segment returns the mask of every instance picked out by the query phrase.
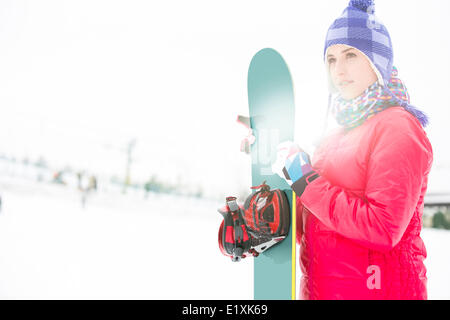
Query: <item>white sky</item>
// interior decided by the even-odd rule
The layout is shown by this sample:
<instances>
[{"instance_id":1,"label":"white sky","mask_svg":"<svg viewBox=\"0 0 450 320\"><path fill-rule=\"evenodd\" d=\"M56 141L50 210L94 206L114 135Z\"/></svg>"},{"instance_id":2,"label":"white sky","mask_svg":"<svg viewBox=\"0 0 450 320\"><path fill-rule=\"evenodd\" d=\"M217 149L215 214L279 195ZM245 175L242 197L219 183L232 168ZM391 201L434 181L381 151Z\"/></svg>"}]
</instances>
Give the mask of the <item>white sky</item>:
<instances>
[{"instance_id":1,"label":"white sky","mask_svg":"<svg viewBox=\"0 0 450 320\"><path fill-rule=\"evenodd\" d=\"M348 0L310 1L229 1L97 1L11 1L1 0L0 8L0 152L19 157L27 156L34 159L42 155L54 166L69 165L97 172L123 174L125 161L124 148L130 139L137 138L132 178L143 181L155 173L164 178L202 184L207 192L222 190L232 193L249 185L249 159L239 153L240 139L245 132L235 124L236 114L247 114L247 70L252 56L263 47L273 47L281 53L289 65L294 82L297 108L297 142L306 147L321 134L327 102L327 89L322 57L325 34L329 26L341 13L347 4ZM447 142L450 103L447 94L450 83L450 41L448 37L450 2L446 0L376 0L376 15L386 24L394 44L395 63L410 92L412 103L430 115L431 124L427 131L435 151L435 160L429 189L449 191L450 155Z\"/></svg>"}]
</instances>

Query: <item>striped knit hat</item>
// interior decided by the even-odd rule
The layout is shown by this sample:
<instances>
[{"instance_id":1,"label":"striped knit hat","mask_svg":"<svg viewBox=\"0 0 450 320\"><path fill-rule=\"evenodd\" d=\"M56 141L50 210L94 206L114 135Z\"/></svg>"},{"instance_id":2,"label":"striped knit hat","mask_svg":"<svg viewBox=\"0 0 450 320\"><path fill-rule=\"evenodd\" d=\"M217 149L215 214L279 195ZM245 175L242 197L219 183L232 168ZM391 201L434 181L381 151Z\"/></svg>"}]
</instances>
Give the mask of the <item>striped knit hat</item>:
<instances>
[{"instance_id":1,"label":"striped knit hat","mask_svg":"<svg viewBox=\"0 0 450 320\"><path fill-rule=\"evenodd\" d=\"M329 29L327 33L324 52L324 60L326 57L328 48L333 45L338 44L343 44L351 46L359 50L365 54L371 63L381 85L387 85L391 76L393 63L393 52L391 39L385 26L374 16L375 8L373 0L351 0L348 7L344 11L340 17L336 19ZM334 87L331 88L336 91Z\"/></svg>"},{"instance_id":2,"label":"striped knit hat","mask_svg":"<svg viewBox=\"0 0 450 320\"><path fill-rule=\"evenodd\" d=\"M374 0L350 0L348 7L343 11L342 15L335 20L328 30L326 37L324 52L324 59L326 62L327 51L330 46L337 44L344 44L355 48L365 54L378 78L378 83L383 87L388 89L388 85L391 78L393 66L393 51L391 39L387 29L375 15L375 7ZM428 124L428 118L423 112L410 105L408 102L398 99L398 105L403 107L417 118L424 127ZM332 82L328 71L330 90L331 93L336 93L337 91Z\"/></svg>"}]
</instances>

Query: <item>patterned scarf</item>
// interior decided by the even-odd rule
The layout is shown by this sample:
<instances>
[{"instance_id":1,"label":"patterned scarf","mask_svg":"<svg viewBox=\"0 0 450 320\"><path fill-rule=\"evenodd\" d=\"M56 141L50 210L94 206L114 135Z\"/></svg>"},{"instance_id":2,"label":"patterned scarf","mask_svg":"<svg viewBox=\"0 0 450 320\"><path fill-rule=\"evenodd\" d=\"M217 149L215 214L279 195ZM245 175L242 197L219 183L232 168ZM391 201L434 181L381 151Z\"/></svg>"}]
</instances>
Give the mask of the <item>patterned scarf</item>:
<instances>
[{"instance_id":1,"label":"patterned scarf","mask_svg":"<svg viewBox=\"0 0 450 320\"><path fill-rule=\"evenodd\" d=\"M339 95L336 98L334 102L332 111L335 118L339 125L343 126L345 129L350 130L359 126L364 123L367 119L384 110L391 107L400 105L404 106L409 105L410 99L406 88L402 82L398 77L398 70L393 66L392 76L388 85L387 88L380 85L376 82L370 86L363 94L356 98L351 100L346 100ZM406 108L409 112L412 112Z\"/></svg>"}]
</instances>

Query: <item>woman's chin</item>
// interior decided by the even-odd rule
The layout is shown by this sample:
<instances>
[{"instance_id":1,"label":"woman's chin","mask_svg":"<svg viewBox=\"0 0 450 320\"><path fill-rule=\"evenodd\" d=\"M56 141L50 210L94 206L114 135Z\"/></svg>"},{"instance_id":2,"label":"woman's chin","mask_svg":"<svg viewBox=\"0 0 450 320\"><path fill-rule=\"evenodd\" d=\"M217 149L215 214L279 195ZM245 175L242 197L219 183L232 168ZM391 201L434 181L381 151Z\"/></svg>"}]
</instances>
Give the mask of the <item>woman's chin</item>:
<instances>
[{"instance_id":1,"label":"woman's chin","mask_svg":"<svg viewBox=\"0 0 450 320\"><path fill-rule=\"evenodd\" d=\"M346 100L352 100L357 97L357 95L346 92L340 92L341 97Z\"/></svg>"},{"instance_id":2,"label":"woman's chin","mask_svg":"<svg viewBox=\"0 0 450 320\"><path fill-rule=\"evenodd\" d=\"M355 90L339 90L340 95L343 99L348 100L352 100L358 97L364 93L364 91L360 92L356 92Z\"/></svg>"}]
</instances>

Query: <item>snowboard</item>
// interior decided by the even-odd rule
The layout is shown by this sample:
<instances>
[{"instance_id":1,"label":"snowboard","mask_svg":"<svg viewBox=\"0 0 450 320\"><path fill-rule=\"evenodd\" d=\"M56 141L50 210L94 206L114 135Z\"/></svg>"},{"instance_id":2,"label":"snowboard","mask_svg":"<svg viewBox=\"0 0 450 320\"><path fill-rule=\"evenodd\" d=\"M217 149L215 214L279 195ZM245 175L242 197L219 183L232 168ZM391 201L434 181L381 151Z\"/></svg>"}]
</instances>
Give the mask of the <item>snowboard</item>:
<instances>
[{"instance_id":1,"label":"snowboard","mask_svg":"<svg viewBox=\"0 0 450 320\"><path fill-rule=\"evenodd\" d=\"M271 165L275 162L278 144L287 140L294 141L294 133L295 111L293 85L289 69L281 55L273 49L265 48L256 53L251 61L248 72L248 96L250 128L256 140L250 147L252 182L253 187L260 185L265 181L272 189L282 189L289 199L291 214L291 226L288 236L283 241L264 252L254 259L254 300L284 300L295 299L296 285L295 267L296 263L295 253L296 249L295 233L295 195L285 180L272 172Z\"/></svg>"}]
</instances>

